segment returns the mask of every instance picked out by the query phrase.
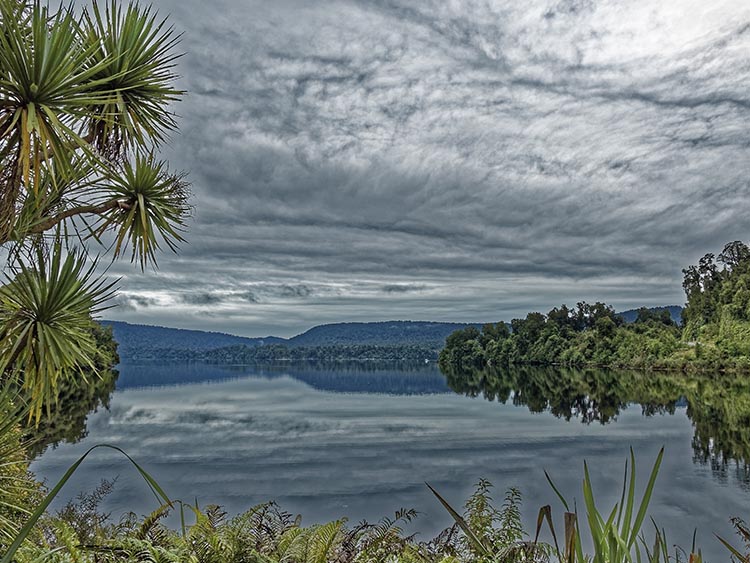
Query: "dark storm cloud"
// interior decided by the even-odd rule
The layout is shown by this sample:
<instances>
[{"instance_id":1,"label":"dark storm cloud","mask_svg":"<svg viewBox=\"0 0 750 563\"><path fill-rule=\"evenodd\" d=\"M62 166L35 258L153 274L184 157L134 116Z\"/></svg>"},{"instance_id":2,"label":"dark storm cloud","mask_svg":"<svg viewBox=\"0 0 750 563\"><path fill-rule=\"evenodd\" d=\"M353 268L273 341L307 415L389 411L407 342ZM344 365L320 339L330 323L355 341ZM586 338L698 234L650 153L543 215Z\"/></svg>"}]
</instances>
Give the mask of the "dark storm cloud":
<instances>
[{"instance_id":1,"label":"dark storm cloud","mask_svg":"<svg viewBox=\"0 0 750 563\"><path fill-rule=\"evenodd\" d=\"M304 285L296 286L283 285L276 287L271 287L255 286L254 290L243 291L239 292L233 291L225 291L213 292L207 291L192 293L184 293L179 296L179 301L186 304L200 306L207 306L240 302L241 303L261 303L265 300L277 298L303 298L309 296L313 290Z\"/></svg>"},{"instance_id":2,"label":"dark storm cloud","mask_svg":"<svg viewBox=\"0 0 750 563\"><path fill-rule=\"evenodd\" d=\"M155 299L138 295L123 293L119 293L112 302L118 310L132 311L136 311L158 305L158 301Z\"/></svg>"},{"instance_id":3,"label":"dark storm cloud","mask_svg":"<svg viewBox=\"0 0 750 563\"><path fill-rule=\"evenodd\" d=\"M180 301L187 304L196 305L209 305L221 303L224 300L218 295L206 292L200 292L202 293L188 294L184 294L180 295Z\"/></svg>"},{"instance_id":4,"label":"dark storm cloud","mask_svg":"<svg viewBox=\"0 0 750 563\"><path fill-rule=\"evenodd\" d=\"M279 294L284 297L298 297L302 298L310 296L313 292L313 289L306 285L301 284L299 285L288 285L284 284L278 288Z\"/></svg>"},{"instance_id":5,"label":"dark storm cloud","mask_svg":"<svg viewBox=\"0 0 750 563\"><path fill-rule=\"evenodd\" d=\"M621 307L681 302L680 268L750 232L748 205L750 150L746 124L750 121L750 7L741 2L664 1L577 0L516 2L371 1L183 2L160 0L157 5L184 34L179 70L189 95L179 106L181 130L165 153L176 168L190 169L196 213L180 257L162 257L160 273L141 277L119 264L124 291L158 300L147 309L117 312L124 318L189 326L207 326L197 312L212 309L211 327L251 334L297 332L319 322L396 318L493 321L566 302L602 299Z\"/></svg>"},{"instance_id":6,"label":"dark storm cloud","mask_svg":"<svg viewBox=\"0 0 750 563\"><path fill-rule=\"evenodd\" d=\"M254 291L246 291L235 295L241 300L243 300L249 303L258 303L260 300Z\"/></svg>"},{"instance_id":7,"label":"dark storm cloud","mask_svg":"<svg viewBox=\"0 0 750 563\"><path fill-rule=\"evenodd\" d=\"M416 284L390 284L382 286L382 292L393 294L394 293L403 293L420 292L426 289L426 285Z\"/></svg>"}]
</instances>

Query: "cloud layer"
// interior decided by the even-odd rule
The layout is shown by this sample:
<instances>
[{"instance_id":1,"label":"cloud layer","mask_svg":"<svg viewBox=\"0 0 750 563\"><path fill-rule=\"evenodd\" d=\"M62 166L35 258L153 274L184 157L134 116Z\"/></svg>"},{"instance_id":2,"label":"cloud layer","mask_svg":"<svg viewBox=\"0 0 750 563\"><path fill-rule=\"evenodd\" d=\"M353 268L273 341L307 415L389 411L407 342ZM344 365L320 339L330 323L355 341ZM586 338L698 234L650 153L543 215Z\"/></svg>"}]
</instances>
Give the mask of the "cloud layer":
<instances>
[{"instance_id":1,"label":"cloud layer","mask_svg":"<svg viewBox=\"0 0 750 563\"><path fill-rule=\"evenodd\" d=\"M162 257L160 271L144 276L121 264L123 306L108 316L179 326L228 330L248 335L296 333L322 321L403 318L439 320L498 320L581 300L605 300L619 307L682 302L680 269L730 240L747 238L750 159L750 94L750 6L743 2L573 0L517 2L463 1L219 1L211 2L161 0L155 4L184 34L180 72L189 95L179 108L182 130L165 153L175 167L189 169L197 210L182 254Z\"/></svg>"}]
</instances>

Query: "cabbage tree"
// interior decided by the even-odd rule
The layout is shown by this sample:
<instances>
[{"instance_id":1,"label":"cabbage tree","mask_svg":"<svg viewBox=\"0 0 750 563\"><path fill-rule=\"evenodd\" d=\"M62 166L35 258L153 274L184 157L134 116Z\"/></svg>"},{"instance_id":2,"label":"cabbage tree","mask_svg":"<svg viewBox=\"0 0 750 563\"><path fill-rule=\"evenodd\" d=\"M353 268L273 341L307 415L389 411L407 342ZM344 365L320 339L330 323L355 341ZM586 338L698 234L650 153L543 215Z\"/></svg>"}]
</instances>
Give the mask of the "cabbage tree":
<instances>
[{"instance_id":1,"label":"cabbage tree","mask_svg":"<svg viewBox=\"0 0 750 563\"><path fill-rule=\"evenodd\" d=\"M112 258L126 257L143 269L155 263L159 249L176 250L189 210L185 175L173 172L157 156L160 145L177 129L172 107L182 94L175 85L175 48L180 36L149 7L116 1L79 6L64 5L56 11L39 1L0 0L0 251L5 264L0 290L0 377L4 384L20 385L31 399L30 414L38 420L54 398L60 378L84 377L94 366L96 343L91 330L92 315L107 306L114 287L97 276L96 256L109 250Z\"/></svg>"}]
</instances>

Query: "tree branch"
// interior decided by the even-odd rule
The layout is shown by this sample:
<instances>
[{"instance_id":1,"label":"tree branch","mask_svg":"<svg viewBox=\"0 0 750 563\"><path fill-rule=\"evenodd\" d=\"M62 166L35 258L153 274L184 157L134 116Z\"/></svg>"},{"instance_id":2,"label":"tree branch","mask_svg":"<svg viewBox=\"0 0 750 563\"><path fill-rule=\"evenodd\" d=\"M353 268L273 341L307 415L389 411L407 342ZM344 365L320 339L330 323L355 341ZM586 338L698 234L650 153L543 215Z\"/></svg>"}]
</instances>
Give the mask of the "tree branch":
<instances>
[{"instance_id":1,"label":"tree branch","mask_svg":"<svg viewBox=\"0 0 750 563\"><path fill-rule=\"evenodd\" d=\"M132 204L125 200L119 199L115 199L96 205L81 206L68 209L56 215L49 217L38 223L28 230L28 234L39 234L43 233L67 219L71 217L83 214L101 214L112 209L118 208L124 210L131 210Z\"/></svg>"}]
</instances>

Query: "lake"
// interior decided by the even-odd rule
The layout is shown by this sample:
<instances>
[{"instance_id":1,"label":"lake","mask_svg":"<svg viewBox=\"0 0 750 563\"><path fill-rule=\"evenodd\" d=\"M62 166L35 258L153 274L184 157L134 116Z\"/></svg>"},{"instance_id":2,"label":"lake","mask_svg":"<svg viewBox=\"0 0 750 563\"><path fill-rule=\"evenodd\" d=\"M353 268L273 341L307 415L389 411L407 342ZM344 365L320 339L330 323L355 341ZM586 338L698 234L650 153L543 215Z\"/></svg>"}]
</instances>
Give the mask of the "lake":
<instances>
[{"instance_id":1,"label":"lake","mask_svg":"<svg viewBox=\"0 0 750 563\"><path fill-rule=\"evenodd\" d=\"M689 546L693 528L698 527L698 543L713 560L728 559L712 533L732 536L728 518L748 515L747 435L747 400L745 383L736 377L724 383L704 378L608 372L531 369L442 375L435 365L355 364L221 367L196 364L122 365L110 409L89 415L88 435L77 444L63 444L44 453L31 467L38 476L54 481L91 445L105 443L120 446L149 471L171 497L204 505L216 502L233 514L273 498L287 511L303 514L305 524L347 516L351 521L376 520L402 507L417 509L421 514L412 529L426 540L452 521L424 484L428 481L455 506L461 506L481 477L496 484L495 498L501 500L506 487L516 486L523 492L525 519L530 530L540 505L550 504L561 528L563 509L544 477L545 468L565 495L581 504L582 461L587 459L600 505L608 510L619 498L624 463L632 445L637 457L641 489L660 447L667 446L650 513L667 531L669 541ZM64 499L94 488L102 478L118 480L105 504L115 517L128 510L146 514L156 506L145 485L124 458L108 449L92 453L63 492Z\"/></svg>"}]
</instances>

